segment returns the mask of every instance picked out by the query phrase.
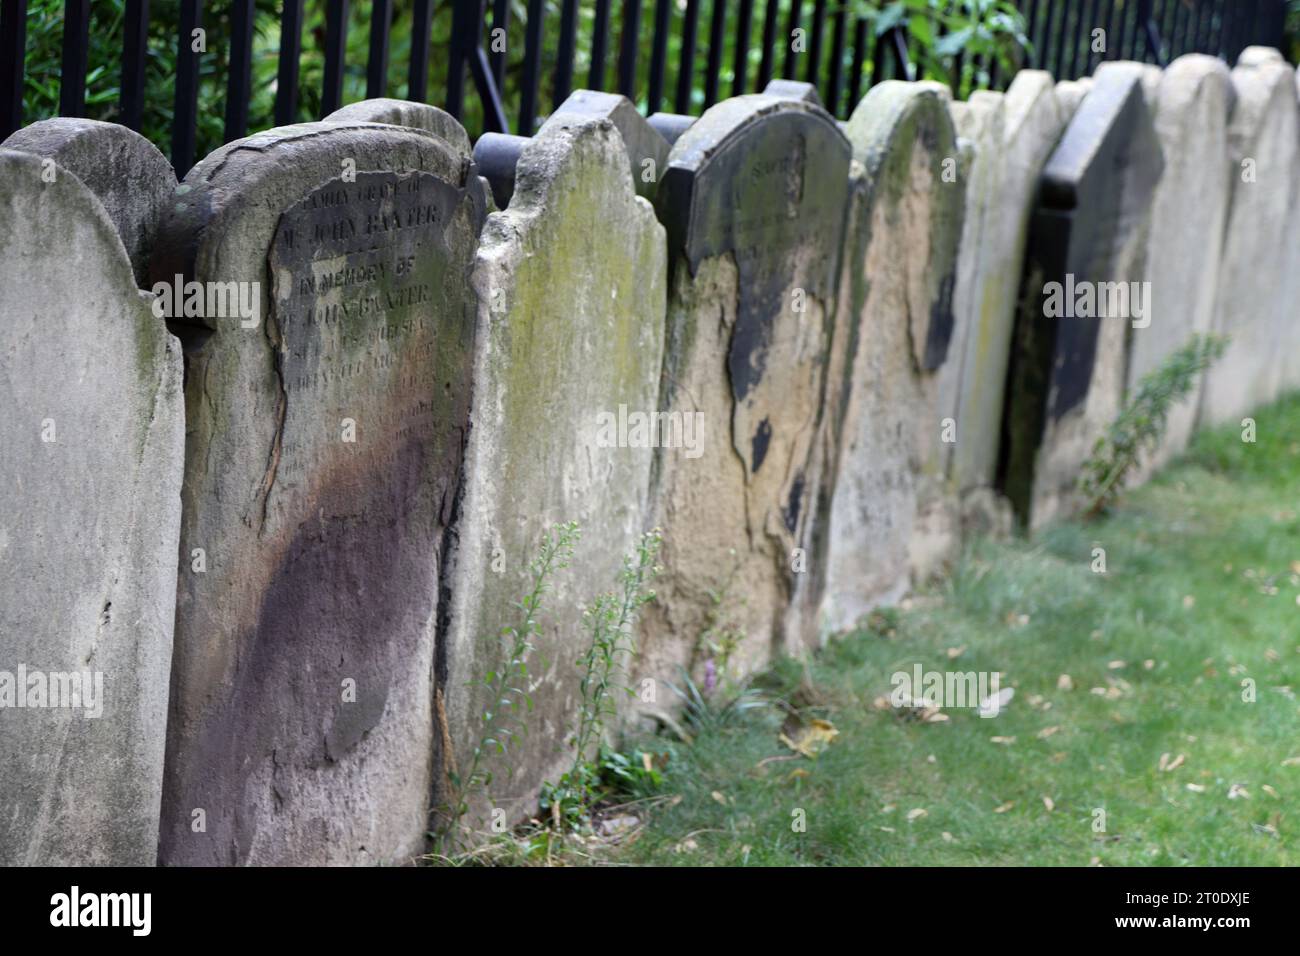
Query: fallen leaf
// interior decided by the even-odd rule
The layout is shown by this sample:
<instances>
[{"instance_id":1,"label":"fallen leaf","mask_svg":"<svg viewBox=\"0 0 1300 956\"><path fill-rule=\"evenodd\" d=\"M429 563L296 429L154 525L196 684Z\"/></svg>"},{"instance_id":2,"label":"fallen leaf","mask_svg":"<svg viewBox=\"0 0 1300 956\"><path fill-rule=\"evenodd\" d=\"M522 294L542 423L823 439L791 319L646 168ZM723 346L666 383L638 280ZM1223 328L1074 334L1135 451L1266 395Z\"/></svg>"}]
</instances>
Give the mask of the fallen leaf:
<instances>
[{"instance_id":1,"label":"fallen leaf","mask_svg":"<svg viewBox=\"0 0 1300 956\"><path fill-rule=\"evenodd\" d=\"M980 702L978 714L982 717L994 717L1013 700L1015 688L1007 687L1000 690L996 693L985 698Z\"/></svg>"},{"instance_id":2,"label":"fallen leaf","mask_svg":"<svg viewBox=\"0 0 1300 956\"><path fill-rule=\"evenodd\" d=\"M1014 802L1009 801L992 810L996 814L1002 814L1007 812L1014 807Z\"/></svg>"},{"instance_id":3,"label":"fallen leaf","mask_svg":"<svg viewBox=\"0 0 1300 956\"><path fill-rule=\"evenodd\" d=\"M1042 799L1044 806L1049 813L1054 811L1055 806L1054 802L1050 796L1043 796Z\"/></svg>"},{"instance_id":4,"label":"fallen leaf","mask_svg":"<svg viewBox=\"0 0 1300 956\"><path fill-rule=\"evenodd\" d=\"M1016 736L993 736L989 738L993 743L1003 745L1010 745L1014 744L1016 740Z\"/></svg>"},{"instance_id":5,"label":"fallen leaf","mask_svg":"<svg viewBox=\"0 0 1300 956\"><path fill-rule=\"evenodd\" d=\"M1113 670L1126 668L1127 664L1124 660L1113 660L1108 663L1107 668Z\"/></svg>"},{"instance_id":6,"label":"fallen leaf","mask_svg":"<svg viewBox=\"0 0 1300 956\"><path fill-rule=\"evenodd\" d=\"M1060 729L1060 725L1054 725L1042 729L1036 735L1038 739L1045 739L1057 733Z\"/></svg>"},{"instance_id":7,"label":"fallen leaf","mask_svg":"<svg viewBox=\"0 0 1300 956\"><path fill-rule=\"evenodd\" d=\"M1058 677L1057 686L1057 690L1071 691L1074 689L1075 685L1072 678L1069 674L1062 674Z\"/></svg>"},{"instance_id":8,"label":"fallen leaf","mask_svg":"<svg viewBox=\"0 0 1300 956\"><path fill-rule=\"evenodd\" d=\"M947 657L951 660L959 657L967 650L967 645L962 645L958 647L947 648Z\"/></svg>"},{"instance_id":9,"label":"fallen leaf","mask_svg":"<svg viewBox=\"0 0 1300 956\"><path fill-rule=\"evenodd\" d=\"M1280 799L1279 794L1275 788L1267 784L1262 785L1262 790L1275 799Z\"/></svg>"},{"instance_id":10,"label":"fallen leaf","mask_svg":"<svg viewBox=\"0 0 1300 956\"><path fill-rule=\"evenodd\" d=\"M906 818L909 822L913 822L928 815L928 811L923 808L914 808L907 813Z\"/></svg>"},{"instance_id":11,"label":"fallen leaf","mask_svg":"<svg viewBox=\"0 0 1300 956\"><path fill-rule=\"evenodd\" d=\"M727 798L720 792L715 790L711 792L711 796L714 801L724 806L728 805Z\"/></svg>"},{"instance_id":12,"label":"fallen leaf","mask_svg":"<svg viewBox=\"0 0 1300 956\"><path fill-rule=\"evenodd\" d=\"M815 757L831 743L839 733L829 721L815 717L808 724L792 729L793 739L784 732L779 735L779 741L793 751L811 759Z\"/></svg>"},{"instance_id":13,"label":"fallen leaf","mask_svg":"<svg viewBox=\"0 0 1300 956\"><path fill-rule=\"evenodd\" d=\"M1227 795L1228 799L1250 798L1248 791L1241 785L1235 783L1231 785Z\"/></svg>"},{"instance_id":14,"label":"fallen leaf","mask_svg":"<svg viewBox=\"0 0 1300 956\"><path fill-rule=\"evenodd\" d=\"M1206 788L1202 785L1193 783L1187 783L1184 788L1190 792L1199 793L1204 793Z\"/></svg>"},{"instance_id":15,"label":"fallen leaf","mask_svg":"<svg viewBox=\"0 0 1300 956\"><path fill-rule=\"evenodd\" d=\"M1154 669L1156 663L1154 659L1148 659L1143 661L1143 665L1144 669L1149 671Z\"/></svg>"},{"instance_id":16,"label":"fallen leaf","mask_svg":"<svg viewBox=\"0 0 1300 956\"><path fill-rule=\"evenodd\" d=\"M653 772L653 757L650 753L642 752L642 762L644 770L648 773Z\"/></svg>"}]
</instances>

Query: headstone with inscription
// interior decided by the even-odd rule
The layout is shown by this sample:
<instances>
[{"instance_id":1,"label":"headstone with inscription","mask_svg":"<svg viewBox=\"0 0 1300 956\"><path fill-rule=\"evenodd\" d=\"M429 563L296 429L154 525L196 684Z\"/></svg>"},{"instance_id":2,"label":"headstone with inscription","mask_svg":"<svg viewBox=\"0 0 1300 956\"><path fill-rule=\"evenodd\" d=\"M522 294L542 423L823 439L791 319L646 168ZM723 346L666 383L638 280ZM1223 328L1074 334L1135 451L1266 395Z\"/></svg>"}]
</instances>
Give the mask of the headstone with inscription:
<instances>
[{"instance_id":1,"label":"headstone with inscription","mask_svg":"<svg viewBox=\"0 0 1300 956\"><path fill-rule=\"evenodd\" d=\"M428 132L394 126L330 122L280 128L226 145L196 165L178 189L153 266L154 278L193 286L204 299L172 320L187 347L187 439L176 638L159 860L167 864L323 864L401 861L422 850L439 739L433 706L436 625L440 611L439 571L458 497L462 449L467 434L476 305L470 278L485 210L482 186L461 149ZM233 315L214 294L219 287L237 293L242 307Z\"/></svg>"},{"instance_id":2,"label":"headstone with inscription","mask_svg":"<svg viewBox=\"0 0 1300 956\"><path fill-rule=\"evenodd\" d=\"M1231 178L1227 141L1227 121L1234 97L1229 71L1221 59L1193 53L1176 59L1162 74L1154 98L1154 124L1166 165L1152 201L1151 224L1146 254L1145 277L1150 283L1150 313L1131 329L1127 387L1132 393L1143 377L1160 367L1170 354L1186 344L1192 336L1211 330ZM1163 436L1143 464L1143 471L1157 468L1188 445L1195 424L1200 388L1199 377L1192 394L1169 409Z\"/></svg>"},{"instance_id":3,"label":"headstone with inscription","mask_svg":"<svg viewBox=\"0 0 1300 956\"><path fill-rule=\"evenodd\" d=\"M1296 311L1294 300L1288 300L1288 275L1296 270L1296 250L1289 245L1291 205L1300 177L1300 139L1295 72L1273 51L1253 46L1244 51L1231 76L1236 101L1228 125L1229 170L1231 189L1213 326L1215 332L1230 337L1224 356L1206 372L1200 407L1200 419L1209 425L1235 421L1277 397L1281 366L1277 357L1292 340Z\"/></svg>"},{"instance_id":4,"label":"headstone with inscription","mask_svg":"<svg viewBox=\"0 0 1300 956\"><path fill-rule=\"evenodd\" d=\"M954 319L952 303L965 200L947 88L938 84L888 81L875 86L856 107L847 125L855 160L835 352L839 367L828 393L828 413L840 424L833 495L829 509L828 580L822 607L824 623L835 631L848 628L876 605L899 597L913 576L927 575L952 550L958 530L955 502L942 476L942 453L946 428L938 394L937 374L948 359Z\"/></svg>"},{"instance_id":5,"label":"headstone with inscription","mask_svg":"<svg viewBox=\"0 0 1300 956\"><path fill-rule=\"evenodd\" d=\"M1150 301L1144 265L1151 201L1164 164L1143 91L1143 66L1114 62L1103 65L1044 169L1037 208L1031 226L1010 367L1001 480L1021 522L1035 528L1075 508L1079 473L1100 434L1119 412L1123 401L1126 345L1130 324L1142 322Z\"/></svg>"},{"instance_id":6,"label":"headstone with inscription","mask_svg":"<svg viewBox=\"0 0 1300 956\"><path fill-rule=\"evenodd\" d=\"M653 517L664 531L664 573L657 601L646 608L646 669L673 678L675 666L691 667L703 680L737 675L765 664L775 647L804 644L815 636L787 614L792 594L823 572L813 533L822 480L817 446L838 272L850 150L834 119L814 104L756 94L736 97L712 107L675 142L656 202L667 229L669 257L668 329L659 410L693 425L696 447L660 447Z\"/></svg>"},{"instance_id":7,"label":"headstone with inscription","mask_svg":"<svg viewBox=\"0 0 1300 956\"><path fill-rule=\"evenodd\" d=\"M0 149L0 256L6 264L0 291L0 478L4 490L0 523L0 865L152 865L156 854L173 630L184 427L181 348L138 287L118 228L101 198L70 171L38 154Z\"/></svg>"},{"instance_id":8,"label":"headstone with inscription","mask_svg":"<svg viewBox=\"0 0 1300 956\"><path fill-rule=\"evenodd\" d=\"M995 483L1007 368L1028 230L1042 170L1070 118L1065 107L1059 102L1051 76L1043 71L1021 70L1001 99L1000 119L991 149L989 181L969 184L958 282L955 298L959 333L965 326L960 348L955 342L951 366L956 369L955 441L951 445L950 476L963 496L967 520L975 517L965 505L989 500L978 490L992 487ZM980 129L979 116L992 112L993 93L974 93L968 105L952 104L959 132L971 126ZM982 207L982 220L972 224L970 211Z\"/></svg>"},{"instance_id":9,"label":"headstone with inscription","mask_svg":"<svg viewBox=\"0 0 1300 956\"><path fill-rule=\"evenodd\" d=\"M635 425L657 410L663 343L666 279L664 234L648 201L638 198L622 134L612 121L562 112L552 116L521 153L511 205L487 218L475 270L480 332L475 361L474 404L466 458L466 482L450 586L449 620L444 641L447 668L439 684L461 775L484 729L479 717L496 703L482 698L484 676L503 667L499 636L505 626L518 624L515 604L529 589L529 566L545 533L560 523L576 520L583 534L568 568L552 576L532 663L545 668L522 733L504 758L488 757L492 806L503 807L512 819L535 810L540 784L558 779L576 757L566 737L576 728L583 703L577 661L591 643L580 609L615 587L624 556L635 552L645 519L656 432ZM468 822L486 831L488 822L474 805Z\"/></svg>"},{"instance_id":10,"label":"headstone with inscription","mask_svg":"<svg viewBox=\"0 0 1300 956\"><path fill-rule=\"evenodd\" d=\"M160 220L169 203L176 181L171 164L152 143L128 127L89 119L60 117L40 121L12 134L0 147L34 154L77 176L99 199L122 240L139 286L145 284L153 241Z\"/></svg>"}]
</instances>

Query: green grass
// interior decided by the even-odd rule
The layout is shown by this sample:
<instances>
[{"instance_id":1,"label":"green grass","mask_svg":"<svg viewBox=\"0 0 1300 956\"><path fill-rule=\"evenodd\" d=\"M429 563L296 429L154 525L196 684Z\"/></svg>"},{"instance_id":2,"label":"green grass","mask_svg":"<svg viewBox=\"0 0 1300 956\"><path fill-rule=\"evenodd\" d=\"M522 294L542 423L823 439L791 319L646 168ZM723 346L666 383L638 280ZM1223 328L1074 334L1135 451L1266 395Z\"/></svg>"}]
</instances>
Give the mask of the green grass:
<instances>
[{"instance_id":1,"label":"green grass","mask_svg":"<svg viewBox=\"0 0 1300 956\"><path fill-rule=\"evenodd\" d=\"M887 624L833 641L807 668L785 661L760 679L774 697L800 700L802 716L831 720L839 734L818 759L763 760L792 754L777 739L786 712L775 708L712 723L691 746L659 739L632 742L670 754L664 783L635 837L581 858L621 864L736 865L870 864L891 865L1296 865L1300 783L1300 752L1300 709L1292 691L1300 678L1300 535L1300 399L1257 412L1258 442L1246 445L1236 428L1201 435L1184 460L1126 497L1107 520L1052 528L1033 541L974 542L947 581L918 596ZM1016 696L998 718L981 719L971 710L950 710L947 723L908 722L872 701L891 692L890 675L918 661L928 670L999 671ZM1091 571L1096 546L1106 549L1107 574ZM1245 679L1256 682L1256 702L1242 702ZM1159 769L1162 753L1183 761L1173 771ZM798 808L806 813L806 833L791 829ZM1094 832L1095 810L1105 810L1105 832ZM1074 690L1058 689L1061 674L1071 675ZM1234 784L1249 795L1229 799ZM950 662L948 648L966 649Z\"/></svg>"}]
</instances>

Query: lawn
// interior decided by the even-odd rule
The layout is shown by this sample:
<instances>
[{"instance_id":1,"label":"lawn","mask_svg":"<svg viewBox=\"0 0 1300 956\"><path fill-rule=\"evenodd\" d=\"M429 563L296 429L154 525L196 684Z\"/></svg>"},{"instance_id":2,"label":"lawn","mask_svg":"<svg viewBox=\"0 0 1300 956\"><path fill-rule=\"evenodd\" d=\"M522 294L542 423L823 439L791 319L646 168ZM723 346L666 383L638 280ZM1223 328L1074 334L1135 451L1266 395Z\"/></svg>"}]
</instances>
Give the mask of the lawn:
<instances>
[{"instance_id":1,"label":"lawn","mask_svg":"<svg viewBox=\"0 0 1300 956\"><path fill-rule=\"evenodd\" d=\"M755 681L772 705L729 714L715 704L697 715L693 744L660 737L628 742L662 756L663 782L605 824L620 835L562 849L567 862L679 865L1293 865L1300 862L1296 833L1300 801L1300 712L1294 692L1300 676L1300 400L1257 412L1257 442L1243 443L1239 427L1201 435L1186 457L1128 497L1102 522L1060 525L1032 540L971 543L949 578L831 643L807 667L786 661ZM886 705L893 674L918 664L928 671L999 672L1015 696L996 717L983 718L970 708L949 708L927 718ZM783 743L816 720L828 721L837 733L814 758L798 755ZM1104 574L1095 556L1105 549Z\"/></svg>"}]
</instances>

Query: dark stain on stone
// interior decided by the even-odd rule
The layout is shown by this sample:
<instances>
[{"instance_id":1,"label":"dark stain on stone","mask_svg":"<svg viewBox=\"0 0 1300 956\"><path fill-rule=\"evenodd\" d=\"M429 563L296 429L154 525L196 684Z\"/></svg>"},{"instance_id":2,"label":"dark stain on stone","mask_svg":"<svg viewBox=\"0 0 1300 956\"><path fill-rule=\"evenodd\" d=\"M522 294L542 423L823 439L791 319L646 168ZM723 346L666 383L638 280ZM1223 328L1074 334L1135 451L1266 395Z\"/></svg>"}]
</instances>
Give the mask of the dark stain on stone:
<instances>
[{"instance_id":1,"label":"dark stain on stone","mask_svg":"<svg viewBox=\"0 0 1300 956\"><path fill-rule=\"evenodd\" d=\"M772 433L772 428L768 419L764 418L759 424L758 428L751 440L752 449L751 460L751 474L757 474L766 456Z\"/></svg>"},{"instance_id":2,"label":"dark stain on stone","mask_svg":"<svg viewBox=\"0 0 1300 956\"><path fill-rule=\"evenodd\" d=\"M798 526L799 517L801 509L805 480L802 471L796 477L792 485L787 503L782 512L785 526L788 532L793 534Z\"/></svg>"},{"instance_id":3,"label":"dark stain on stone","mask_svg":"<svg viewBox=\"0 0 1300 956\"><path fill-rule=\"evenodd\" d=\"M933 371L939 369L946 360L955 322L952 304L956 275L955 268L940 280L937 299L932 303L929 320L927 339L924 352L925 356L924 371Z\"/></svg>"}]
</instances>

